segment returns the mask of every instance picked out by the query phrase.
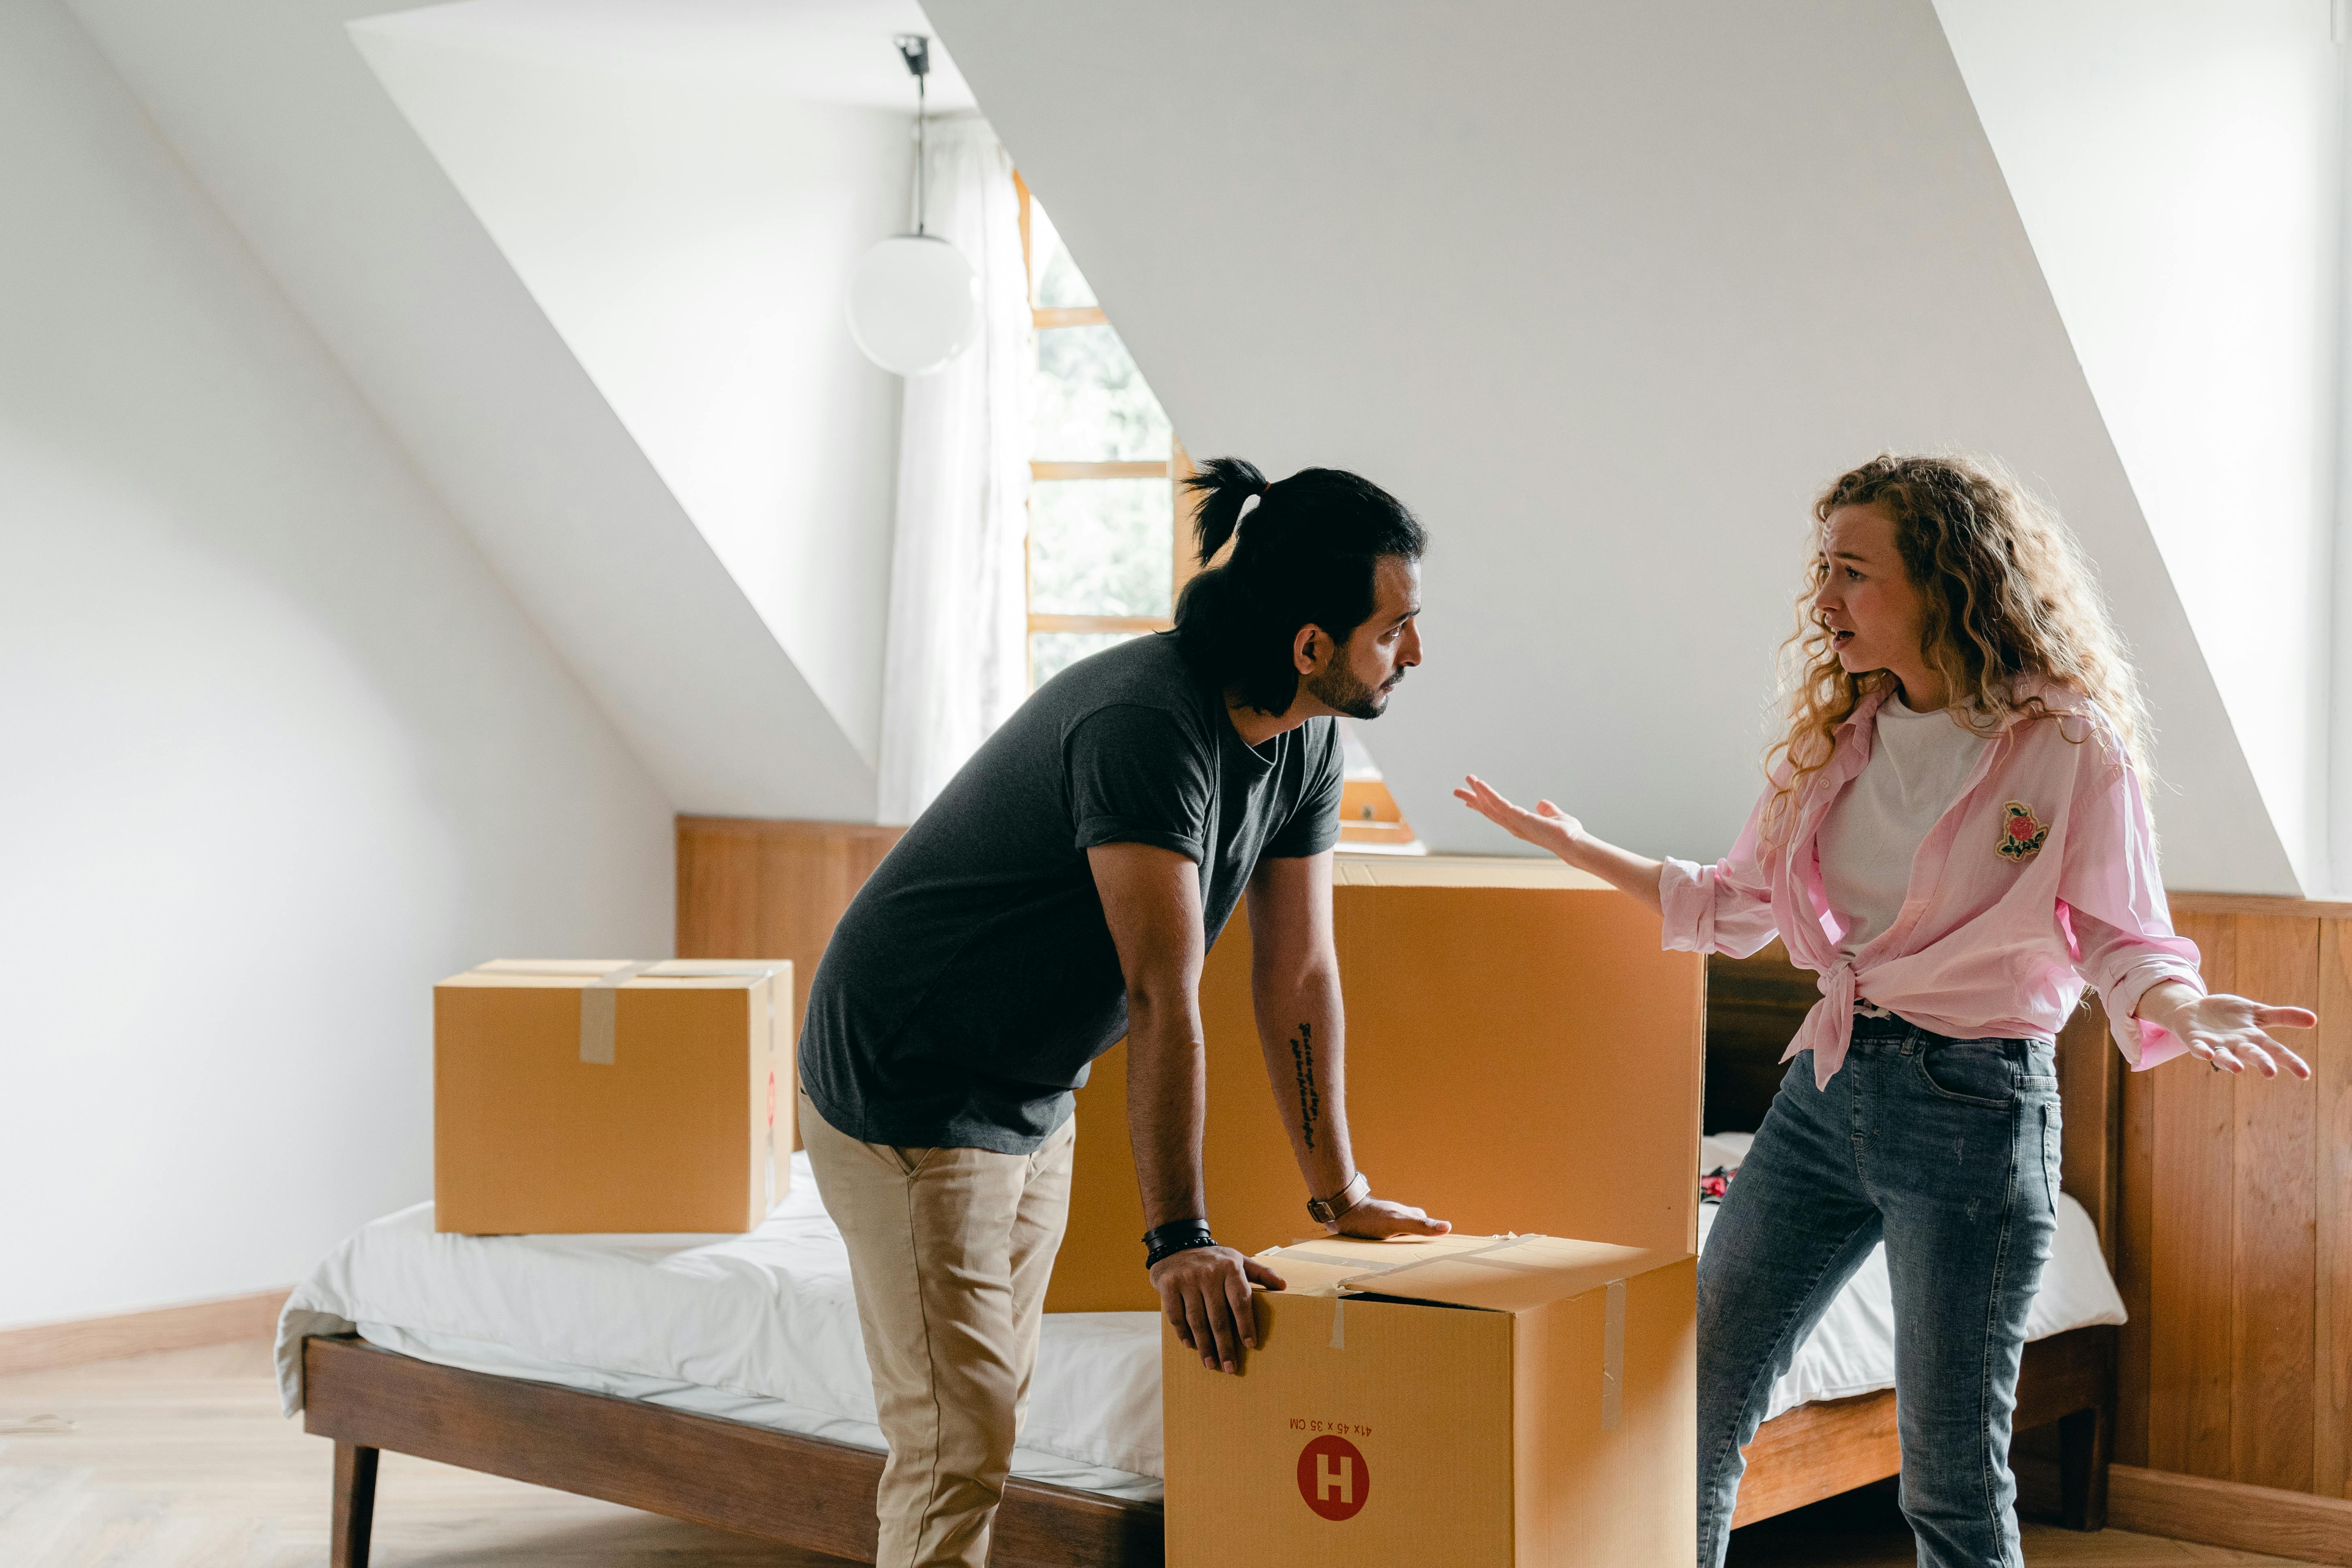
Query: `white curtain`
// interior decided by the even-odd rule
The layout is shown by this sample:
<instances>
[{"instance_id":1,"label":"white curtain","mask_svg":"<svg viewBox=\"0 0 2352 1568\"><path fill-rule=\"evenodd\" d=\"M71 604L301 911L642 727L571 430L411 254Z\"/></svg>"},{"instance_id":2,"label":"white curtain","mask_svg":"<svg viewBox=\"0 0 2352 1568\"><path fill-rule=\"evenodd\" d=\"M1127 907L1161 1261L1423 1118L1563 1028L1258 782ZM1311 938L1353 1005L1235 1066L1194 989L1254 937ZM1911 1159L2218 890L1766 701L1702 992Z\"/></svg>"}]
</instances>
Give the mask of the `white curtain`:
<instances>
[{"instance_id":1,"label":"white curtain","mask_svg":"<svg viewBox=\"0 0 2352 1568\"><path fill-rule=\"evenodd\" d=\"M878 817L884 824L911 823L969 756L1026 695L1025 533L1031 444L1029 387L1034 352L1013 165L984 120L935 120L929 133L929 230L960 248L979 274L984 323L976 342L944 370L905 382L879 758Z\"/></svg>"}]
</instances>

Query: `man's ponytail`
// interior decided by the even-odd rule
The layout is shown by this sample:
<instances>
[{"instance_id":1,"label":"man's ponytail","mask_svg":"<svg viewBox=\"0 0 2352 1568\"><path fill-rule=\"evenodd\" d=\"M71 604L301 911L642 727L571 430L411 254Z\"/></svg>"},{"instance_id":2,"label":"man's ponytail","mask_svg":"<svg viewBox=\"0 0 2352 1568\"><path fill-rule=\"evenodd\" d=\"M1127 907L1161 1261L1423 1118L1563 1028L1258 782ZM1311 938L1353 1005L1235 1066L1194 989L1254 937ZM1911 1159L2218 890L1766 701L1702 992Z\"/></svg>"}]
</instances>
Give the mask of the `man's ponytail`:
<instances>
[{"instance_id":1,"label":"man's ponytail","mask_svg":"<svg viewBox=\"0 0 2352 1568\"><path fill-rule=\"evenodd\" d=\"M1197 510L1199 537L1197 563L1205 568L1234 533L1244 505L1251 498L1263 498L1270 488L1260 470L1245 460L1228 457L1213 458L1184 481L1186 488L1202 495Z\"/></svg>"}]
</instances>

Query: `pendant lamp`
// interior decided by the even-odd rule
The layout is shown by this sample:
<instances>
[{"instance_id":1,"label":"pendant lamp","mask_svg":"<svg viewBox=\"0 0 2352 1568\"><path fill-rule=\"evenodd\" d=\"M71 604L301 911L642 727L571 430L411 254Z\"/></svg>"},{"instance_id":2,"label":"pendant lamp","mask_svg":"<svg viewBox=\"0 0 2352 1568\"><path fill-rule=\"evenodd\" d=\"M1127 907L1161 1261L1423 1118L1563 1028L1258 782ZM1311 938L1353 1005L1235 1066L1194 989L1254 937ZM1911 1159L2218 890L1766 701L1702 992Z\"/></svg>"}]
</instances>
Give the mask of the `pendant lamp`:
<instances>
[{"instance_id":1,"label":"pendant lamp","mask_svg":"<svg viewBox=\"0 0 2352 1568\"><path fill-rule=\"evenodd\" d=\"M933 374L959 355L977 337L982 319L979 279L969 261L950 241L927 234L927 84L929 38L906 34L893 39L918 87L918 224L915 232L885 239L865 253L852 276L847 313L852 336L869 359L887 371L908 377Z\"/></svg>"}]
</instances>

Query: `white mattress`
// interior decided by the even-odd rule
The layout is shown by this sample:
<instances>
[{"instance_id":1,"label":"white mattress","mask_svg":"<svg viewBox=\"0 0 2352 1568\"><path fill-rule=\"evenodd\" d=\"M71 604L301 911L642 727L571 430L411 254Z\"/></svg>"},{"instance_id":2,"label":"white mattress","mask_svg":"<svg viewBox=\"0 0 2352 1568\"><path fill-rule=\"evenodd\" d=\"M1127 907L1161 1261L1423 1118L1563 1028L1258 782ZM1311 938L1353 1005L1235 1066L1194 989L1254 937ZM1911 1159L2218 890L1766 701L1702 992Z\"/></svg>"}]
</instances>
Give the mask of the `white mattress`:
<instances>
[{"instance_id":1,"label":"white mattress","mask_svg":"<svg viewBox=\"0 0 2352 1568\"><path fill-rule=\"evenodd\" d=\"M371 1342L426 1361L626 1397L879 1450L878 1432L842 1241L823 1208L804 1153L794 1156L793 1190L756 1231L744 1236L458 1237L436 1234L429 1203L375 1220L338 1247L292 1295L279 1322L278 1352L281 1392L289 1415L301 1407L299 1342L307 1334L359 1332ZM1124 1497L1157 1500L1162 1474L1157 1316L1138 1313L1049 1314L1015 1468L1017 1475ZM1890 1292L1882 1247L1868 1259L1774 1388L1771 1412L1893 1386L1894 1344ZM2057 1245L2029 1321L2029 1339L2125 1318L2085 1211L2062 1194ZM1701 1207L1702 1247L1717 1210Z\"/></svg>"}]
</instances>

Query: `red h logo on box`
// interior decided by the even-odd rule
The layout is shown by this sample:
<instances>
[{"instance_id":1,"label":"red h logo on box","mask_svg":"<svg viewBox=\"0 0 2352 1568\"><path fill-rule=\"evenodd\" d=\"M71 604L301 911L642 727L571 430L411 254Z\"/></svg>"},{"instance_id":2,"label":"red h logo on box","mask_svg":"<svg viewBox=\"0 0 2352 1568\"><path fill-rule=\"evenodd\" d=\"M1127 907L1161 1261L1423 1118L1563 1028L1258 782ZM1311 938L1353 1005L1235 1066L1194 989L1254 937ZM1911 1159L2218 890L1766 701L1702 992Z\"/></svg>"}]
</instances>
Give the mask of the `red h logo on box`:
<instances>
[{"instance_id":1,"label":"red h logo on box","mask_svg":"<svg viewBox=\"0 0 2352 1568\"><path fill-rule=\"evenodd\" d=\"M1318 1516L1335 1521L1349 1520L1361 1510L1368 1497L1370 1485L1369 1469L1360 1452L1346 1439L1332 1434L1313 1439L1302 1451L1297 1465L1297 1486L1304 1500Z\"/></svg>"}]
</instances>

